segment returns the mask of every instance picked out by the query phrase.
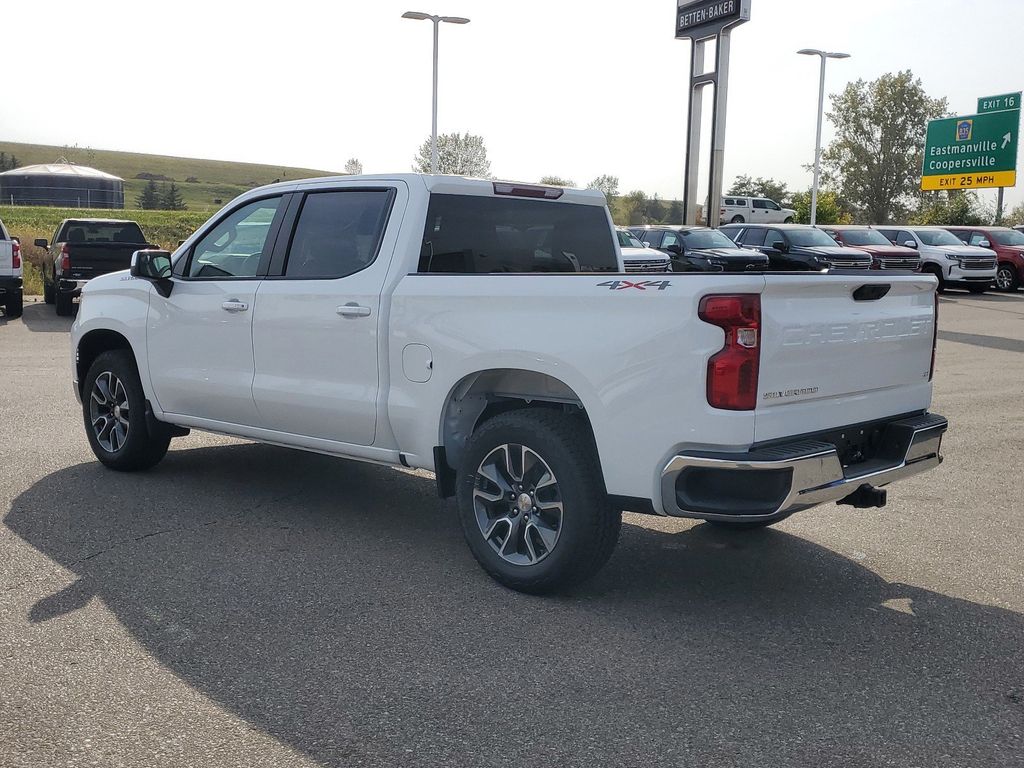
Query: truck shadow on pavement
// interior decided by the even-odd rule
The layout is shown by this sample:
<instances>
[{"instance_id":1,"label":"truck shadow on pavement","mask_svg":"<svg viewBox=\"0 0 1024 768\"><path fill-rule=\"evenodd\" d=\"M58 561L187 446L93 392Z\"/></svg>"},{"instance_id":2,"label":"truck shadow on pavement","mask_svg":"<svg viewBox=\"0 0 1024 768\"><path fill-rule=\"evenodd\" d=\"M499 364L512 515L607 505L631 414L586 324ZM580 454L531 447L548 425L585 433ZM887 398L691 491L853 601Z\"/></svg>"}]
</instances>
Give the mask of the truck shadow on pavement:
<instances>
[{"instance_id":1,"label":"truck shadow on pavement","mask_svg":"<svg viewBox=\"0 0 1024 768\"><path fill-rule=\"evenodd\" d=\"M69 333L74 320L74 316L66 317L57 316L54 307L41 302L24 304L21 320L30 331L37 332ZM77 314L77 304L74 310Z\"/></svg>"},{"instance_id":2,"label":"truck shadow on pavement","mask_svg":"<svg viewBox=\"0 0 1024 768\"><path fill-rule=\"evenodd\" d=\"M886 580L853 560L778 529L730 535L702 524L658 520L670 533L627 523L615 556L596 579L569 595L545 599L518 595L492 583L472 561L452 510L437 502L431 480L411 473L258 445L173 450L152 473L122 476L89 462L52 473L18 496L4 522L12 532L78 576L70 585L33 604L26 618L32 622L66 621L98 597L157 660L198 691L321 764L545 765L1007 765L1020 758L1024 717L1024 616Z\"/></svg>"}]
</instances>

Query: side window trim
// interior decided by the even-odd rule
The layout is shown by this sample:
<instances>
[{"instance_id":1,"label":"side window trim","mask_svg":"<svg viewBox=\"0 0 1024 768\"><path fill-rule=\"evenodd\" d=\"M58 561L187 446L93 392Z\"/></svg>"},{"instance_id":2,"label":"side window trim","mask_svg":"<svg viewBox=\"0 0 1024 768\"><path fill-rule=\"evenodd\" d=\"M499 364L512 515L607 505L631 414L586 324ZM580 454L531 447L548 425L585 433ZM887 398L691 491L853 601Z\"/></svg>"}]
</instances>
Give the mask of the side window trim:
<instances>
[{"instance_id":1,"label":"side window trim","mask_svg":"<svg viewBox=\"0 0 1024 768\"><path fill-rule=\"evenodd\" d=\"M386 191L388 195L385 205L384 216L384 225L379 234L372 259L363 270L376 263L390 223L394 202L397 196L397 189L392 186L344 186L319 188L311 190L301 190L293 194L286 213L279 228L280 234L277 239L265 278L272 280L338 280L351 275L336 277L302 277L285 275L288 257L298 224L303 204L309 196L322 193L353 192L377 192Z\"/></svg>"},{"instance_id":2,"label":"side window trim","mask_svg":"<svg viewBox=\"0 0 1024 768\"><path fill-rule=\"evenodd\" d=\"M182 266L181 273L173 276L184 281L258 280L263 279L266 274L284 215L285 209L290 207L291 192L282 194L274 194L248 199L226 211L202 231L183 258L178 261ZM265 241L259 264L255 275L242 277L194 277L189 274L196 247L203 239L226 219L241 209L253 203L278 198L282 201L279 203Z\"/></svg>"}]
</instances>

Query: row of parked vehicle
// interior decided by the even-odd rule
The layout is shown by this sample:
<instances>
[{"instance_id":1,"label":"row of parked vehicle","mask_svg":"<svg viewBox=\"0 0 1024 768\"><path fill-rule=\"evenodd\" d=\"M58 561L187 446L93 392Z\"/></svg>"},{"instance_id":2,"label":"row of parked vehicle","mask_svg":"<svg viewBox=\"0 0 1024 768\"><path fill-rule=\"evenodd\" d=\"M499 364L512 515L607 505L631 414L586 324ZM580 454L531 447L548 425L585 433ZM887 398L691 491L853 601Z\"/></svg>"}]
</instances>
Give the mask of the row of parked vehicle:
<instances>
[{"instance_id":1,"label":"row of parked vehicle","mask_svg":"<svg viewBox=\"0 0 1024 768\"><path fill-rule=\"evenodd\" d=\"M979 294L993 286L1003 291L1016 291L1024 282L1024 231L1008 227L827 225L818 227L788 223L766 224L737 222L724 224L717 230L699 226L649 225L617 229L627 272L692 271L817 271L839 269L913 270L935 274L942 289L951 284Z\"/></svg>"}]
</instances>

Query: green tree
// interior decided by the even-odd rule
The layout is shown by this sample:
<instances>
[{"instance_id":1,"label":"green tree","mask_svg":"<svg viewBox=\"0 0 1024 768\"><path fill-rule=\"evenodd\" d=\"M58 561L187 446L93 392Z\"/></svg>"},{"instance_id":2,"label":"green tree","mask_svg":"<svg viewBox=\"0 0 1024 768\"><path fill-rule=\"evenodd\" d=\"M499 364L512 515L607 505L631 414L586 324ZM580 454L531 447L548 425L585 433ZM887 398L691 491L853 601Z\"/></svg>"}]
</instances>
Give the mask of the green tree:
<instances>
[{"instance_id":1,"label":"green tree","mask_svg":"<svg viewBox=\"0 0 1024 768\"><path fill-rule=\"evenodd\" d=\"M188 209L179 190L176 185L176 183L172 181L169 185L165 186L161 193L162 203L162 208L166 210L173 210L178 211Z\"/></svg>"},{"instance_id":2,"label":"green tree","mask_svg":"<svg viewBox=\"0 0 1024 768\"><path fill-rule=\"evenodd\" d=\"M644 216L647 200L645 193L640 190L634 190L627 194L620 197L616 200L617 206L618 218L614 217L617 224L632 225L647 223Z\"/></svg>"},{"instance_id":3,"label":"green tree","mask_svg":"<svg viewBox=\"0 0 1024 768\"><path fill-rule=\"evenodd\" d=\"M664 204L659 198L656 193L654 196L646 201L644 208L644 215L645 223L660 223L665 220L666 208Z\"/></svg>"},{"instance_id":4,"label":"green tree","mask_svg":"<svg viewBox=\"0 0 1024 768\"><path fill-rule=\"evenodd\" d=\"M453 133L439 135L437 139L438 147L438 173L486 178L490 178L490 166L483 137L467 133L463 134ZM428 136L419 149L413 163L413 170L420 173L430 173L431 165L431 141Z\"/></svg>"},{"instance_id":5,"label":"green tree","mask_svg":"<svg viewBox=\"0 0 1024 768\"><path fill-rule=\"evenodd\" d=\"M543 185L559 187L576 187L575 182L569 179L554 175L547 175L549 176L544 176L540 179L539 183Z\"/></svg>"},{"instance_id":6,"label":"green tree","mask_svg":"<svg viewBox=\"0 0 1024 768\"><path fill-rule=\"evenodd\" d=\"M738 175L726 194L748 197L764 197L780 203L787 201L789 194L786 184L771 178L759 177L755 179L747 175Z\"/></svg>"},{"instance_id":7,"label":"green tree","mask_svg":"<svg viewBox=\"0 0 1024 768\"><path fill-rule=\"evenodd\" d=\"M841 93L830 95L831 107L828 117L835 127L836 137L822 154L823 166L836 185L841 197L857 208L862 218L872 223L885 223L904 218L915 200L922 163L923 148L927 121L944 116L947 110L946 99L930 99L918 78L907 70L895 74L888 73L869 83L861 79L848 85Z\"/></svg>"},{"instance_id":8,"label":"green tree","mask_svg":"<svg viewBox=\"0 0 1024 768\"><path fill-rule=\"evenodd\" d=\"M139 209L148 210L152 210L160 208L161 204L161 195L155 180L149 180L143 190L136 198L136 204Z\"/></svg>"},{"instance_id":9,"label":"green tree","mask_svg":"<svg viewBox=\"0 0 1024 768\"><path fill-rule=\"evenodd\" d=\"M1024 225L1024 202L1020 203L1002 217L1004 222L1008 226Z\"/></svg>"},{"instance_id":10,"label":"green tree","mask_svg":"<svg viewBox=\"0 0 1024 768\"><path fill-rule=\"evenodd\" d=\"M670 204L665 219L666 223L673 224L679 224L683 223L684 211L682 202L678 200L673 200Z\"/></svg>"},{"instance_id":11,"label":"green tree","mask_svg":"<svg viewBox=\"0 0 1024 768\"><path fill-rule=\"evenodd\" d=\"M845 224L852 223L853 218L849 211L845 210L837 193L829 190L819 190L817 202L816 224ZM796 223L806 224L810 222L811 198L811 189L804 192L793 193L790 202L796 212L795 219Z\"/></svg>"},{"instance_id":12,"label":"green tree","mask_svg":"<svg viewBox=\"0 0 1024 768\"><path fill-rule=\"evenodd\" d=\"M597 189L604 193L609 202L618 195L619 181L619 177L605 174L597 177L588 184L588 189Z\"/></svg>"},{"instance_id":13,"label":"green tree","mask_svg":"<svg viewBox=\"0 0 1024 768\"><path fill-rule=\"evenodd\" d=\"M989 211L981 202L975 192L960 190L937 194L923 201L921 206L910 218L910 223L917 225L972 226L979 226L990 224L994 218L994 211Z\"/></svg>"}]
</instances>

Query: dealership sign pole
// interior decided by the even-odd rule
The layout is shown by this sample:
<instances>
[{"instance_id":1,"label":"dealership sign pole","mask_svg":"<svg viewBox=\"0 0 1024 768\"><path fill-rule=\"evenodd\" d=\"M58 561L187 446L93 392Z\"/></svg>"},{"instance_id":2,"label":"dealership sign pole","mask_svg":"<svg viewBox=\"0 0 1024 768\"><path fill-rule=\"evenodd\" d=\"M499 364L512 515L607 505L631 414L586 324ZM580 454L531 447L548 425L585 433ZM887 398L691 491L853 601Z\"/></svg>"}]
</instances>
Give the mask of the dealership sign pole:
<instances>
[{"instance_id":1,"label":"dealership sign pole","mask_svg":"<svg viewBox=\"0 0 1024 768\"><path fill-rule=\"evenodd\" d=\"M712 109L711 132L712 147L710 164L708 199L704 222L710 226L719 225L723 178L724 146L731 28L750 19L750 0L677 0L675 38L691 40L691 64L688 103L687 132L683 198L685 224L696 224L698 165L700 153L700 138L702 95L705 85L715 85L715 95ZM715 66L713 72L704 72L705 45L711 39L715 40Z\"/></svg>"},{"instance_id":2,"label":"dealership sign pole","mask_svg":"<svg viewBox=\"0 0 1024 768\"><path fill-rule=\"evenodd\" d=\"M1001 188L1015 185L1021 92L978 99L978 114L928 121L921 181L921 190L950 190L992 188Z\"/></svg>"}]
</instances>

